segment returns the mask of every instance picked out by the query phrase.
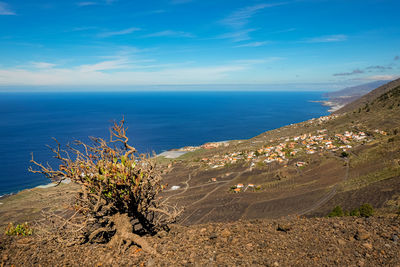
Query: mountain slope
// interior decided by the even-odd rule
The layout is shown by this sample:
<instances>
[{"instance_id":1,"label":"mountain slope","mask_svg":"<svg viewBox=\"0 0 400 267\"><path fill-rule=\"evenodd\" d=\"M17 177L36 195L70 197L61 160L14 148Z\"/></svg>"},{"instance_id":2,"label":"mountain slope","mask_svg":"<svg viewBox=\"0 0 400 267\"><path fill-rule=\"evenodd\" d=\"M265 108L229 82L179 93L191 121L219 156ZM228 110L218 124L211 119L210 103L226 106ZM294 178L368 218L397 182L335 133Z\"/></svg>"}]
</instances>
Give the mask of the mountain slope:
<instances>
[{"instance_id":1,"label":"mountain slope","mask_svg":"<svg viewBox=\"0 0 400 267\"><path fill-rule=\"evenodd\" d=\"M387 81L379 80L380 81L376 81L369 83L351 87L349 87L336 91L326 93L322 96L330 98L345 97L361 96L366 94L375 89L387 83Z\"/></svg>"},{"instance_id":2,"label":"mountain slope","mask_svg":"<svg viewBox=\"0 0 400 267\"><path fill-rule=\"evenodd\" d=\"M356 109L361 107L367 103L372 101L379 97L381 95L399 86L400 86L400 79L398 79L381 86L372 91L358 99L348 104L342 108L333 113L336 114L342 114L346 112L352 111Z\"/></svg>"}]
</instances>

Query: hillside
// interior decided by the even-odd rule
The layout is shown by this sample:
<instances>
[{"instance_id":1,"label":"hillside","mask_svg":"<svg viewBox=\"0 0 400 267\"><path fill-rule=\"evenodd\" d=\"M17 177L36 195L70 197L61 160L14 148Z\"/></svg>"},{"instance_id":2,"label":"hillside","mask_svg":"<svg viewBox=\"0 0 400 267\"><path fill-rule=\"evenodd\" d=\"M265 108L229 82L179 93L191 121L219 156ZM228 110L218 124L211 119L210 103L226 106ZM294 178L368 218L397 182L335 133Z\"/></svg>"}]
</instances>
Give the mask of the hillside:
<instances>
[{"instance_id":1,"label":"hillside","mask_svg":"<svg viewBox=\"0 0 400 267\"><path fill-rule=\"evenodd\" d=\"M381 86L387 83L387 81L385 81L379 80L381 81L376 81L356 86L350 87L345 88L340 90L326 93L322 96L332 98L347 98L360 96L364 95Z\"/></svg>"},{"instance_id":2,"label":"hillside","mask_svg":"<svg viewBox=\"0 0 400 267\"><path fill-rule=\"evenodd\" d=\"M133 245L127 251L111 250L104 244L89 244L68 246L62 242L63 238L50 240L44 242L34 236L21 239L4 236L0 240L0 262L9 265L96 265L109 266L122 265L165 266L243 265L248 266L319 266L328 265L351 266L398 266L400 262L400 223L398 215L400 204L400 79L378 88L334 114L287 126L263 133L249 140L238 140L182 149L189 152L176 158L158 158L167 187L162 196L169 204L184 207L184 211L170 231L145 238L159 253L153 257ZM41 218L41 211L45 210L63 214L77 189L72 185L63 185L57 188L28 190L0 201L0 227L10 222L34 221ZM374 217L364 218L353 216L334 218L313 218L324 217L336 206L340 206L347 212L353 211L365 203L371 204L375 210Z\"/></svg>"},{"instance_id":3,"label":"hillside","mask_svg":"<svg viewBox=\"0 0 400 267\"><path fill-rule=\"evenodd\" d=\"M358 99L358 98L387 83L387 81L376 81L369 83L360 85L352 87L348 87L340 90L326 93L322 96L329 99L325 101L321 101L323 105L331 107L330 112L333 112Z\"/></svg>"},{"instance_id":4,"label":"hillside","mask_svg":"<svg viewBox=\"0 0 400 267\"><path fill-rule=\"evenodd\" d=\"M352 112L324 117L270 131L248 140L231 141L227 147L223 146L215 149L200 149L185 155L175 160L170 160L172 167L165 176L170 185L181 186L178 190L165 192L169 199L186 207L181 223L186 224L233 221L240 219L273 218L290 215L326 215L337 203L351 210L364 203L368 202L379 208L385 207L388 201L399 196L400 190L399 182L400 170L400 137L398 133L400 129L400 98L398 85L399 81L395 81L377 89L369 94L369 105L350 104L358 109ZM234 191L241 183L245 187L237 193ZM343 151L350 155L346 157L341 156ZM381 96L381 91L387 92ZM378 195L376 189L381 191ZM373 100L375 95L380 95Z\"/></svg>"},{"instance_id":5,"label":"hillside","mask_svg":"<svg viewBox=\"0 0 400 267\"><path fill-rule=\"evenodd\" d=\"M398 79L383 85L379 87L351 103L347 104L347 105L334 113L338 114L346 112L351 111L352 111L362 106L371 101L372 101L381 95L400 85L400 79Z\"/></svg>"}]
</instances>

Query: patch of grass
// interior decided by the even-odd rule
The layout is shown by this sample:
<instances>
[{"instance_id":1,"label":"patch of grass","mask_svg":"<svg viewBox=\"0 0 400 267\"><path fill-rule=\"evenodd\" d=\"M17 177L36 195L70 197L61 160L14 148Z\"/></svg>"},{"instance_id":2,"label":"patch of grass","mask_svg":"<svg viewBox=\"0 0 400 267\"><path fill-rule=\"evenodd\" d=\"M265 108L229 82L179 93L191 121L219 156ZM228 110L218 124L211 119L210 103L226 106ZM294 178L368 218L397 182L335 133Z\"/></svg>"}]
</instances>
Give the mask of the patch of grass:
<instances>
[{"instance_id":1,"label":"patch of grass","mask_svg":"<svg viewBox=\"0 0 400 267\"><path fill-rule=\"evenodd\" d=\"M28 236L33 234L33 230L26 221L25 223L19 224L18 223L15 227L13 224L14 223L9 223L6 229L5 234L11 236L15 235L18 236Z\"/></svg>"},{"instance_id":2,"label":"patch of grass","mask_svg":"<svg viewBox=\"0 0 400 267\"><path fill-rule=\"evenodd\" d=\"M177 159L182 160L194 160L202 156L202 154L203 154L208 151L208 150L202 148L195 150L196 151L189 152L177 158Z\"/></svg>"}]
</instances>

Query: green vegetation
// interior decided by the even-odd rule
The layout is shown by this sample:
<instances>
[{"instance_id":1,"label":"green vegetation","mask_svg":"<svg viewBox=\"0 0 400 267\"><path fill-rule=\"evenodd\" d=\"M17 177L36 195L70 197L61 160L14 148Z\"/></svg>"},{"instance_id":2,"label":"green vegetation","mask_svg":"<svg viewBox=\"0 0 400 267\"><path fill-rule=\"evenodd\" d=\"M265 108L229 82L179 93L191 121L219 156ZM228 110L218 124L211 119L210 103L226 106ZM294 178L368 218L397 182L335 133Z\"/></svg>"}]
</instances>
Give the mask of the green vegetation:
<instances>
[{"instance_id":1,"label":"green vegetation","mask_svg":"<svg viewBox=\"0 0 400 267\"><path fill-rule=\"evenodd\" d=\"M356 209L352 210L349 214L350 216L359 217L360 216L360 212L359 209Z\"/></svg>"},{"instance_id":2,"label":"green vegetation","mask_svg":"<svg viewBox=\"0 0 400 267\"><path fill-rule=\"evenodd\" d=\"M340 217L344 216L344 213L341 207L342 206L336 206L328 215L328 217Z\"/></svg>"},{"instance_id":3,"label":"green vegetation","mask_svg":"<svg viewBox=\"0 0 400 267\"><path fill-rule=\"evenodd\" d=\"M370 204L366 203L355 209L349 212L350 211L343 211L342 207L340 206L336 206L328 215L328 217L341 217L346 216L363 217L365 218L373 216L374 212L374 210L372 206Z\"/></svg>"},{"instance_id":4,"label":"green vegetation","mask_svg":"<svg viewBox=\"0 0 400 267\"><path fill-rule=\"evenodd\" d=\"M18 223L15 227L13 224L14 223L9 223L6 229L5 234L11 236L15 235L18 236L28 236L33 234L33 230L26 221L25 223L19 224Z\"/></svg>"},{"instance_id":5,"label":"green vegetation","mask_svg":"<svg viewBox=\"0 0 400 267\"><path fill-rule=\"evenodd\" d=\"M361 217L368 217L373 216L374 212L374 210L373 208L370 204L366 203L362 205L359 209L360 218Z\"/></svg>"}]
</instances>

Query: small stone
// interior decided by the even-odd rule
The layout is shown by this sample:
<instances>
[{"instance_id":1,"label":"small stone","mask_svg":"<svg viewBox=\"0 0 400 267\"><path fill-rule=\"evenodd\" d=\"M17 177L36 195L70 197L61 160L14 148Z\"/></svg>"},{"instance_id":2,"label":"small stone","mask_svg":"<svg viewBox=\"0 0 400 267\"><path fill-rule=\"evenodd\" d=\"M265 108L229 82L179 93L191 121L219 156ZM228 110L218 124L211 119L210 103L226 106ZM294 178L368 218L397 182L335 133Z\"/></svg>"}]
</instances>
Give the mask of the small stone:
<instances>
[{"instance_id":1,"label":"small stone","mask_svg":"<svg viewBox=\"0 0 400 267\"><path fill-rule=\"evenodd\" d=\"M279 265L279 264L276 260L273 264L273 266L278 267Z\"/></svg>"},{"instance_id":2,"label":"small stone","mask_svg":"<svg viewBox=\"0 0 400 267\"><path fill-rule=\"evenodd\" d=\"M149 258L147 262L146 266L151 267L151 266L155 266L155 260L153 258Z\"/></svg>"},{"instance_id":3,"label":"small stone","mask_svg":"<svg viewBox=\"0 0 400 267\"><path fill-rule=\"evenodd\" d=\"M359 230L355 236L355 239L360 240L366 240L370 238L370 234L367 232L363 230Z\"/></svg>"},{"instance_id":4,"label":"small stone","mask_svg":"<svg viewBox=\"0 0 400 267\"><path fill-rule=\"evenodd\" d=\"M363 246L368 249L371 250L373 249L373 247L371 243L364 243Z\"/></svg>"},{"instance_id":5,"label":"small stone","mask_svg":"<svg viewBox=\"0 0 400 267\"><path fill-rule=\"evenodd\" d=\"M228 229L224 229L221 233L221 236L224 237L228 237L232 234L231 233Z\"/></svg>"},{"instance_id":6,"label":"small stone","mask_svg":"<svg viewBox=\"0 0 400 267\"><path fill-rule=\"evenodd\" d=\"M363 260L359 260L358 262L358 266L361 267L363 267L365 265L365 261Z\"/></svg>"},{"instance_id":7,"label":"small stone","mask_svg":"<svg viewBox=\"0 0 400 267\"><path fill-rule=\"evenodd\" d=\"M217 238L217 234L213 233L209 236L210 241L211 240L216 239Z\"/></svg>"},{"instance_id":8,"label":"small stone","mask_svg":"<svg viewBox=\"0 0 400 267\"><path fill-rule=\"evenodd\" d=\"M206 228L202 228L201 230L200 228L200 232L203 233L207 231L207 229Z\"/></svg>"},{"instance_id":9,"label":"small stone","mask_svg":"<svg viewBox=\"0 0 400 267\"><path fill-rule=\"evenodd\" d=\"M397 243L399 239L398 235L394 234L393 234L391 239L392 239L393 242Z\"/></svg>"}]
</instances>

